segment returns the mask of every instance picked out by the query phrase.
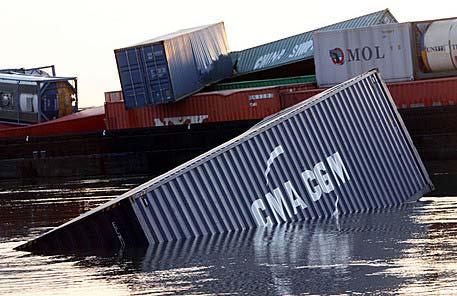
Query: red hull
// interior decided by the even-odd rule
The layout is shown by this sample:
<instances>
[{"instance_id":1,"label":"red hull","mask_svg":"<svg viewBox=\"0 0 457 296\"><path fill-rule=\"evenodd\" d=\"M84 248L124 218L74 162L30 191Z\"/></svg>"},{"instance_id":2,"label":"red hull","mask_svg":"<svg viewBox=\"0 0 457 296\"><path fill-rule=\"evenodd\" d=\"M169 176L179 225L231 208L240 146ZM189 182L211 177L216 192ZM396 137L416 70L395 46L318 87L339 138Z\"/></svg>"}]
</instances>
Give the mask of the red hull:
<instances>
[{"instance_id":1,"label":"red hull","mask_svg":"<svg viewBox=\"0 0 457 296\"><path fill-rule=\"evenodd\" d=\"M94 107L54 120L38 124L31 125L23 127L14 127L0 130L0 138L19 138L43 136L52 136L94 132L105 130L105 116L103 107Z\"/></svg>"}]
</instances>

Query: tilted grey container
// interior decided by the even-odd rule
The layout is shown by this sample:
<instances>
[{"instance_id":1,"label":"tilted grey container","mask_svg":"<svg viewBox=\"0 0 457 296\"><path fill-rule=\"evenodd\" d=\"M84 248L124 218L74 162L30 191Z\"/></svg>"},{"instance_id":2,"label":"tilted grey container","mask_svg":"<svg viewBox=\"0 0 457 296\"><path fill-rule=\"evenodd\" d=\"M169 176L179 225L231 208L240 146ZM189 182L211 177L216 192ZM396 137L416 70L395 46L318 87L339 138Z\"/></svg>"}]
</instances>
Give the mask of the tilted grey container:
<instances>
[{"instance_id":1,"label":"tilted grey container","mask_svg":"<svg viewBox=\"0 0 457 296\"><path fill-rule=\"evenodd\" d=\"M389 93L377 70L372 70L294 106L267 119L243 134L182 165L158 177L18 248L23 250L46 251L70 250L77 248L118 247L161 242L295 221L344 215L397 205L409 199L418 198L434 188Z\"/></svg>"}]
</instances>

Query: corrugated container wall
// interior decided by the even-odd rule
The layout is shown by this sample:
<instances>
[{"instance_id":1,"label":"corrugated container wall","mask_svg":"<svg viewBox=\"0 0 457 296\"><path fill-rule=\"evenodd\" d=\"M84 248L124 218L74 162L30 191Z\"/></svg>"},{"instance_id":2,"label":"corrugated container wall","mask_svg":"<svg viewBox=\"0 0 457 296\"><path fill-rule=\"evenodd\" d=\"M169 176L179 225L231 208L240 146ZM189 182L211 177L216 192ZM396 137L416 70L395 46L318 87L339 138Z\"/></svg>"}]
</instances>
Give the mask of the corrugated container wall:
<instances>
[{"instance_id":1,"label":"corrugated container wall","mask_svg":"<svg viewBox=\"0 0 457 296\"><path fill-rule=\"evenodd\" d=\"M198 91L210 84L231 76L232 72L231 60L228 54L228 46L223 22L215 24L184 30L143 42L139 44L126 48L115 50L115 54L126 108L137 108L152 105L177 101Z\"/></svg>"},{"instance_id":2,"label":"corrugated container wall","mask_svg":"<svg viewBox=\"0 0 457 296\"><path fill-rule=\"evenodd\" d=\"M305 102L300 103L279 116L274 116L237 137L190 161L140 186L19 248L23 250L43 250L68 249L85 247L90 249L101 246L122 247L134 246L139 241L146 241L150 244L230 231L311 219L353 214L396 205L408 200L418 198L431 190L433 186L384 83L377 72L373 71L323 93ZM107 224L95 224L97 217L106 217ZM136 219L126 215L128 208L132 210ZM140 228L144 236L137 235Z\"/></svg>"},{"instance_id":3,"label":"corrugated container wall","mask_svg":"<svg viewBox=\"0 0 457 296\"><path fill-rule=\"evenodd\" d=\"M457 18L435 20L397 24L383 25L366 28L314 33L315 60L317 80L320 87L331 86L372 68L379 68L384 79L388 82L392 82L453 76L457 76Z\"/></svg>"},{"instance_id":4,"label":"corrugated container wall","mask_svg":"<svg viewBox=\"0 0 457 296\"><path fill-rule=\"evenodd\" d=\"M316 78L315 75L309 75L305 76L301 76L282 78L273 79L257 80L252 80L236 82L220 83L211 86L206 89L208 91L219 91L233 89L239 89L259 87L278 86L284 85L299 84L312 84L316 82Z\"/></svg>"},{"instance_id":5,"label":"corrugated container wall","mask_svg":"<svg viewBox=\"0 0 457 296\"><path fill-rule=\"evenodd\" d=\"M454 105L457 104L457 76L455 77L422 80L389 84L388 87L398 108L406 108L425 107Z\"/></svg>"},{"instance_id":6,"label":"corrugated container wall","mask_svg":"<svg viewBox=\"0 0 457 296\"><path fill-rule=\"evenodd\" d=\"M293 92L285 93L281 95L281 109L285 109L308 99L326 90L327 89L313 89L309 90L306 90Z\"/></svg>"},{"instance_id":7,"label":"corrugated container wall","mask_svg":"<svg viewBox=\"0 0 457 296\"><path fill-rule=\"evenodd\" d=\"M377 68L386 82L406 81L414 79L414 73L412 55L411 38L411 28L409 23L402 24L391 24L347 30L322 32L315 32L313 36L315 51L314 58L316 69L317 80L319 87L326 87L335 85L371 69Z\"/></svg>"},{"instance_id":8,"label":"corrugated container wall","mask_svg":"<svg viewBox=\"0 0 457 296\"><path fill-rule=\"evenodd\" d=\"M281 107L279 95L283 93L306 89L314 88L314 84L297 84L297 85L257 88L238 90L229 90L196 94L186 99L172 104L164 104L137 109L125 109L123 102L111 102L105 103L105 108L107 127L109 130L152 127L157 126L171 125L192 124L207 122L217 122L243 120L258 120L279 111Z\"/></svg>"},{"instance_id":9,"label":"corrugated container wall","mask_svg":"<svg viewBox=\"0 0 457 296\"><path fill-rule=\"evenodd\" d=\"M387 85L393 99L397 107L401 109L410 108L442 106L451 106L457 104L457 77L451 77L447 78L442 78L392 83ZM281 94L281 108L283 109L292 106L313 96L325 90L326 89L314 89L310 90L306 90L289 92Z\"/></svg>"}]
</instances>

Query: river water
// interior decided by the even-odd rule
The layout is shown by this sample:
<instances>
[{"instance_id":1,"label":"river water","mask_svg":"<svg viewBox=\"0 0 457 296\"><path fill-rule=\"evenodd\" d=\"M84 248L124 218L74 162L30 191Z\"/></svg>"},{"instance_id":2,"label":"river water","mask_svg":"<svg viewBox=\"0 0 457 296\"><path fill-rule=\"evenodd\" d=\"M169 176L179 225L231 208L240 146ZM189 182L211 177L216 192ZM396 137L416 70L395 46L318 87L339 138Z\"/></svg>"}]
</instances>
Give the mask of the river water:
<instances>
[{"instance_id":1,"label":"river water","mask_svg":"<svg viewBox=\"0 0 457 296\"><path fill-rule=\"evenodd\" d=\"M145 181L146 178L102 179L23 183L0 182L0 294L39 295L214 295L273 295L387 293L404 294L423 293L451 295L457 293L457 197L429 197L395 208L372 213L319 221L314 221L219 235L158 245L143 249L133 249L109 253L49 256L38 256L12 250L17 246Z\"/></svg>"}]
</instances>

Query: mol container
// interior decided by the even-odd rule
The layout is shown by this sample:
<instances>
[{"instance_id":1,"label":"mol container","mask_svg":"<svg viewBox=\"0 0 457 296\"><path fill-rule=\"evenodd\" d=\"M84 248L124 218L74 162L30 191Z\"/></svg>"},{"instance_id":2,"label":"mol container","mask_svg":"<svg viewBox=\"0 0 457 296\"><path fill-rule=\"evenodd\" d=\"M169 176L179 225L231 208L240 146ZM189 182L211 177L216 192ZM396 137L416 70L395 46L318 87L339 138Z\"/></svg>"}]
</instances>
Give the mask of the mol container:
<instances>
[{"instance_id":1,"label":"mol container","mask_svg":"<svg viewBox=\"0 0 457 296\"><path fill-rule=\"evenodd\" d=\"M232 63L228 53L228 46L223 22L215 24L183 30L149 40L130 47L115 50L116 59L126 108L137 108L145 106L177 101L198 91L210 84L232 76Z\"/></svg>"},{"instance_id":2,"label":"mol container","mask_svg":"<svg viewBox=\"0 0 457 296\"><path fill-rule=\"evenodd\" d=\"M263 121L239 136L114 199L51 231L17 248L23 250L49 253L79 249L114 248L137 246L251 228L268 226L289 222L351 214L398 205L405 201L418 198L434 188L385 85L376 71L371 71L298 104Z\"/></svg>"},{"instance_id":3,"label":"mol container","mask_svg":"<svg viewBox=\"0 0 457 296\"><path fill-rule=\"evenodd\" d=\"M457 76L457 18L397 24L388 24L365 28L314 33L315 59L317 81L320 88L334 85L370 69L378 68L386 82L394 82L450 76Z\"/></svg>"},{"instance_id":4,"label":"mol container","mask_svg":"<svg viewBox=\"0 0 457 296\"><path fill-rule=\"evenodd\" d=\"M338 31L316 32L313 36L315 50L314 54L317 80L319 87L328 87L336 84L374 68L378 68L385 82L390 82L410 80L414 80L414 74L411 44L411 27L409 23L391 24L362 28Z\"/></svg>"}]
</instances>

